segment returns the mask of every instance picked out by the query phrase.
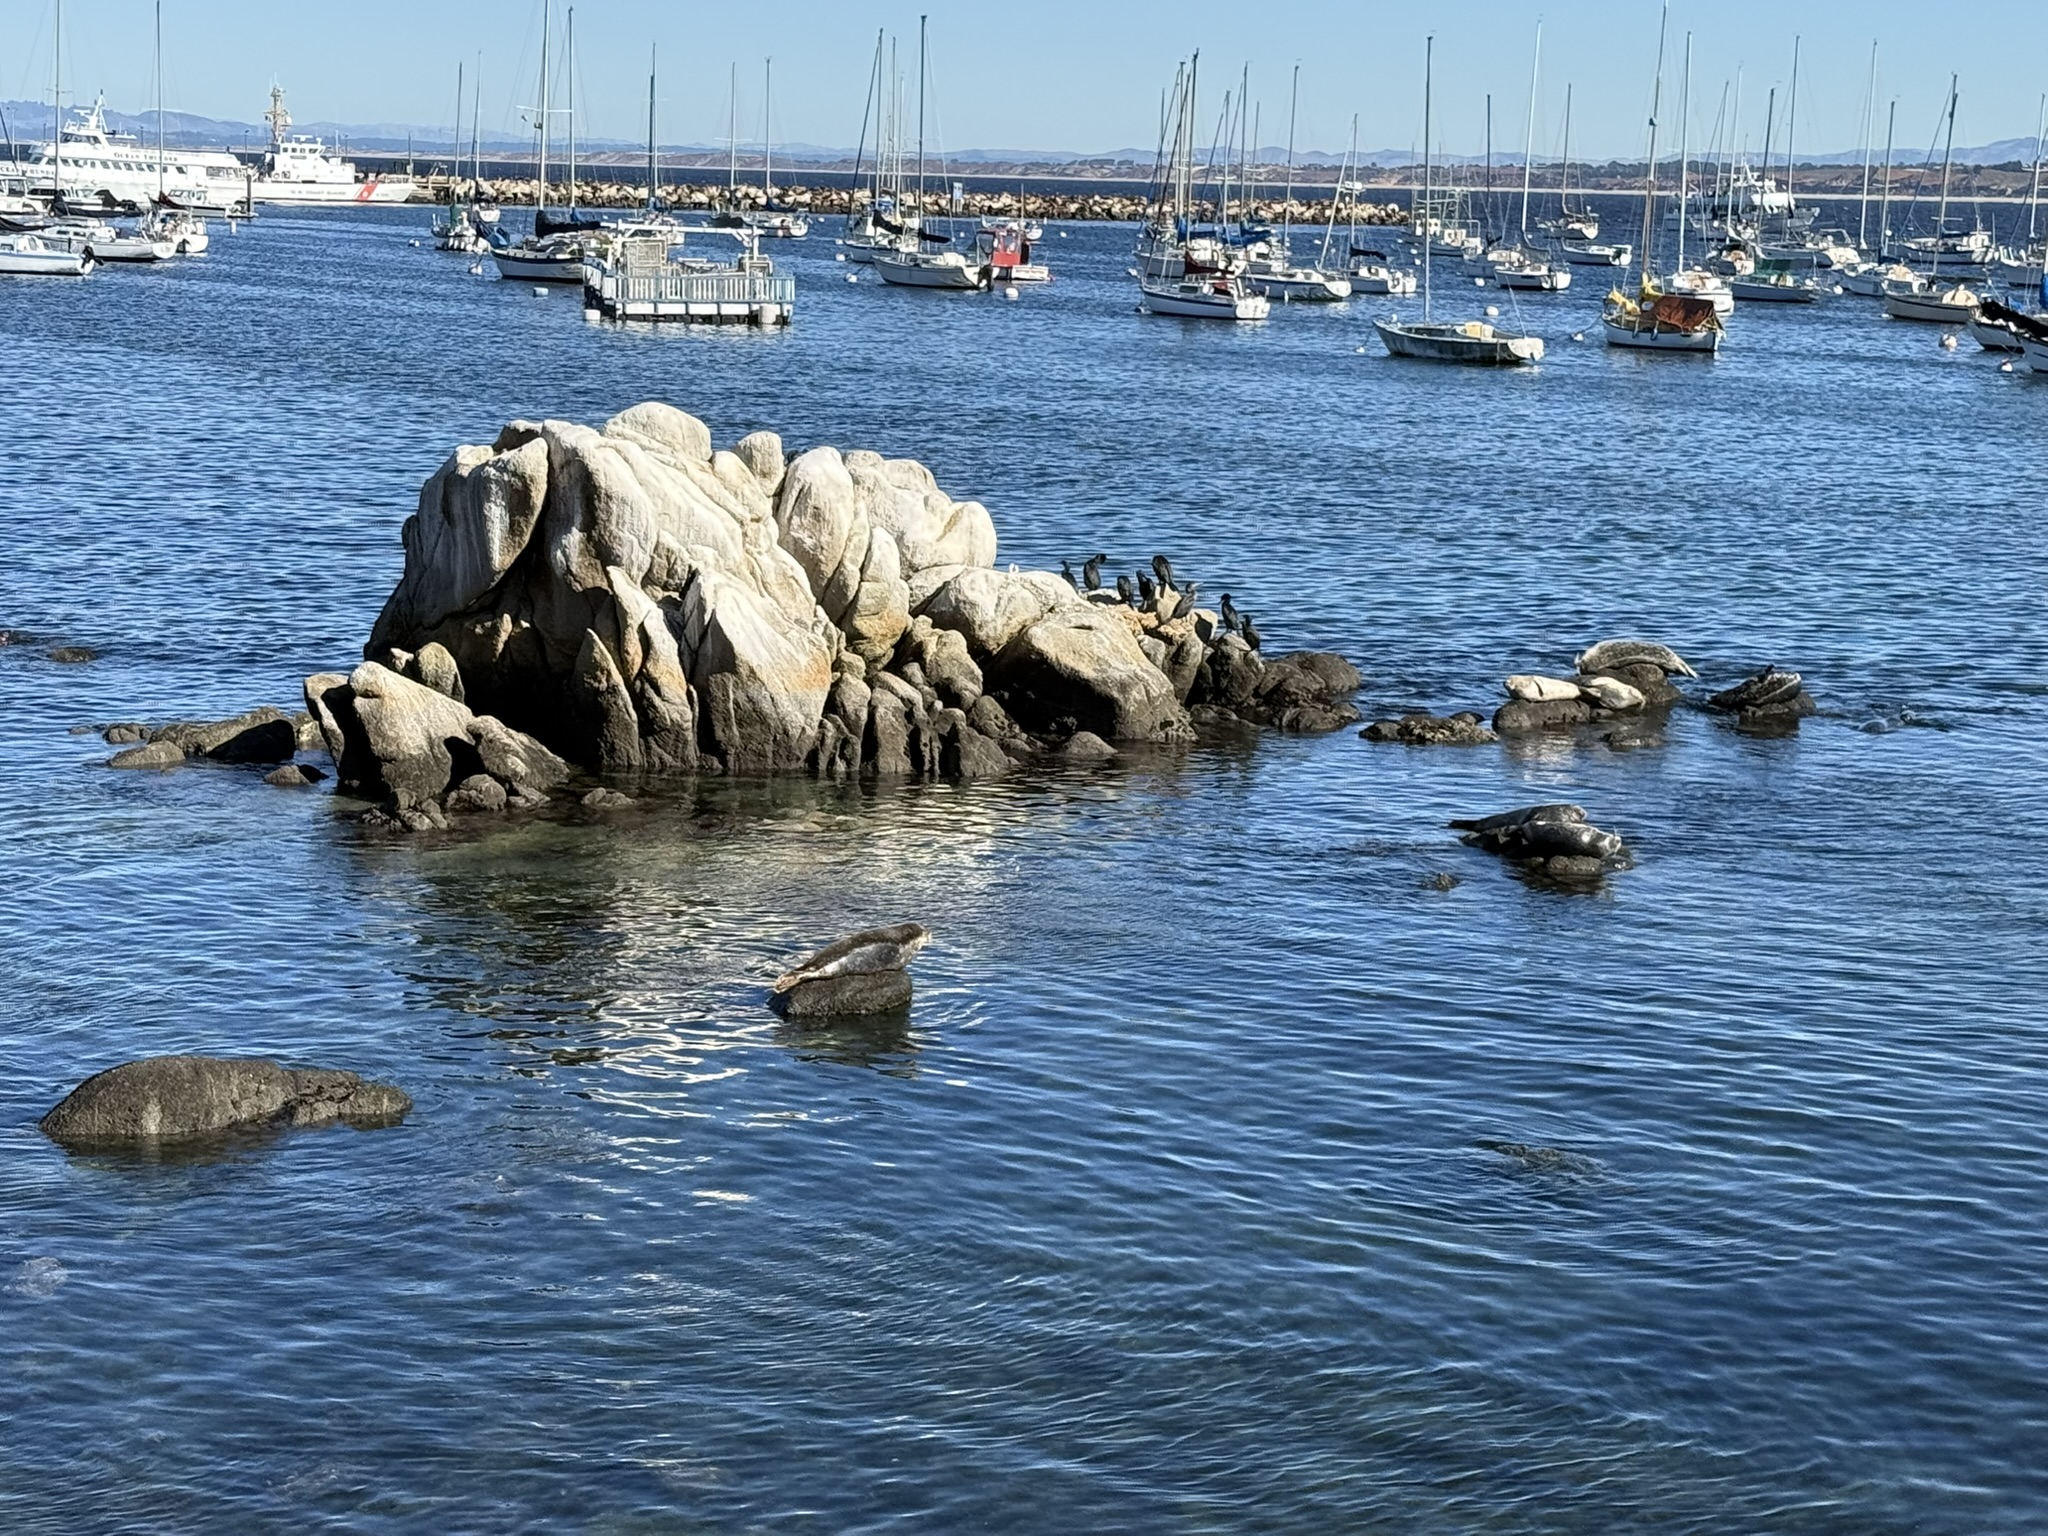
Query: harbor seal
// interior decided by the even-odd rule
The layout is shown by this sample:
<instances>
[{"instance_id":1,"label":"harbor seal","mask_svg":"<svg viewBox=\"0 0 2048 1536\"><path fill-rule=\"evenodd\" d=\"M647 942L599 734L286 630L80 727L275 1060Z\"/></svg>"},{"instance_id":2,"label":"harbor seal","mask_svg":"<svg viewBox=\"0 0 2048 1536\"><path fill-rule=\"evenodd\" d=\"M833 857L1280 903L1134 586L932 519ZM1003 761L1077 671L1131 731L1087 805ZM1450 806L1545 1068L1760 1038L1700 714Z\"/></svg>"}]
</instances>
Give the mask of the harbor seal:
<instances>
[{"instance_id":1,"label":"harbor seal","mask_svg":"<svg viewBox=\"0 0 2048 1536\"><path fill-rule=\"evenodd\" d=\"M1673 649L1659 643L1632 639L1611 639L1598 642L1577 656L1575 663L1580 672L1608 671L1619 667L1637 664L1651 665L1668 674L1696 677L1696 672Z\"/></svg>"},{"instance_id":2,"label":"harbor seal","mask_svg":"<svg viewBox=\"0 0 2048 1536\"><path fill-rule=\"evenodd\" d=\"M1567 803L1548 803L1473 819L1454 819L1448 823L1449 828L1480 834L1491 834L1522 826L1530 821L1541 820L1557 822L1584 822L1587 814L1583 807Z\"/></svg>"},{"instance_id":3,"label":"harbor seal","mask_svg":"<svg viewBox=\"0 0 2048 1536\"><path fill-rule=\"evenodd\" d=\"M1732 687L1715 694L1708 700L1710 707L1718 710L1737 713L1788 704L1797 698L1802 688L1802 676L1796 672L1778 670L1773 664L1768 666Z\"/></svg>"},{"instance_id":4,"label":"harbor seal","mask_svg":"<svg viewBox=\"0 0 2048 1536\"><path fill-rule=\"evenodd\" d=\"M919 951L929 943L932 935L925 926L912 922L861 931L816 952L776 979L771 991L782 994L804 983L850 974L870 974L904 970Z\"/></svg>"},{"instance_id":5,"label":"harbor seal","mask_svg":"<svg viewBox=\"0 0 2048 1536\"><path fill-rule=\"evenodd\" d=\"M1504 687L1511 698L1527 702L1552 702L1578 699L1582 693L1578 683L1565 679L1536 674L1516 674L1505 678Z\"/></svg>"},{"instance_id":6,"label":"harbor seal","mask_svg":"<svg viewBox=\"0 0 2048 1536\"><path fill-rule=\"evenodd\" d=\"M1582 694L1603 708L1614 711L1642 710L1646 702L1644 694L1632 685L1617 678L1604 675L1587 675L1574 680Z\"/></svg>"}]
</instances>

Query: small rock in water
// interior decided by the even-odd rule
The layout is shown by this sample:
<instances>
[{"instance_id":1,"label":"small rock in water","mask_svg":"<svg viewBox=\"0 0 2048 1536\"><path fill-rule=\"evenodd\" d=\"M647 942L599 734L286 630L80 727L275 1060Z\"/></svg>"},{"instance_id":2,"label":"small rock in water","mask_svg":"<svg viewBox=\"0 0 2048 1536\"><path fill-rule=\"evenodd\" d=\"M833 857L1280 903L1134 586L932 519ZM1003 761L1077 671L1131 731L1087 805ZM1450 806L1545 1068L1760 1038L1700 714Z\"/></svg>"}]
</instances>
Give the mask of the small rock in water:
<instances>
[{"instance_id":1,"label":"small rock in water","mask_svg":"<svg viewBox=\"0 0 2048 1536\"><path fill-rule=\"evenodd\" d=\"M602 810L618 809L635 804L634 798L621 792L604 787L597 787L581 797L580 803L587 808Z\"/></svg>"},{"instance_id":2,"label":"small rock in water","mask_svg":"<svg viewBox=\"0 0 2048 1536\"><path fill-rule=\"evenodd\" d=\"M1426 876L1422 883L1425 889L1440 892L1448 892L1463 883L1459 877L1451 873L1439 871Z\"/></svg>"},{"instance_id":3,"label":"small rock in water","mask_svg":"<svg viewBox=\"0 0 2048 1536\"><path fill-rule=\"evenodd\" d=\"M465 778L443 798L445 811L457 814L486 814L504 811L508 802L508 794L503 785L487 774L479 773Z\"/></svg>"},{"instance_id":4,"label":"small rock in water","mask_svg":"<svg viewBox=\"0 0 2048 1536\"><path fill-rule=\"evenodd\" d=\"M100 730L103 741L111 745L120 745L145 742L149 739L150 732L147 726L138 722L121 722L107 725Z\"/></svg>"},{"instance_id":5,"label":"small rock in water","mask_svg":"<svg viewBox=\"0 0 2048 1536\"><path fill-rule=\"evenodd\" d=\"M913 997L913 982L905 970L844 974L803 982L774 996L775 1009L785 1018L794 1020L844 1018L896 1012L908 1007Z\"/></svg>"},{"instance_id":6,"label":"small rock in water","mask_svg":"<svg viewBox=\"0 0 2048 1536\"><path fill-rule=\"evenodd\" d=\"M1545 1172L1592 1173L1597 1171L1597 1164L1582 1155L1555 1148L1481 1138L1474 1143L1477 1148L1500 1155L1520 1165L1523 1170L1531 1172Z\"/></svg>"},{"instance_id":7,"label":"small rock in water","mask_svg":"<svg viewBox=\"0 0 2048 1536\"><path fill-rule=\"evenodd\" d=\"M1116 757L1118 753L1114 747L1092 732L1082 730L1076 731L1048 754L1064 761L1076 762L1103 761Z\"/></svg>"},{"instance_id":8,"label":"small rock in water","mask_svg":"<svg viewBox=\"0 0 2048 1536\"><path fill-rule=\"evenodd\" d=\"M83 664L97 660L99 653L90 647L76 646L63 646L51 649L47 654L47 658L54 663L65 664Z\"/></svg>"},{"instance_id":9,"label":"small rock in water","mask_svg":"<svg viewBox=\"0 0 2048 1536\"><path fill-rule=\"evenodd\" d=\"M1373 722L1359 733L1361 739L1376 742L1390 742L1411 745L1471 745L1491 743L1497 740L1495 733L1486 727L1481 716L1473 712L1462 712L1446 717L1414 713L1391 719Z\"/></svg>"},{"instance_id":10,"label":"small rock in water","mask_svg":"<svg viewBox=\"0 0 2048 1536\"><path fill-rule=\"evenodd\" d=\"M121 769L152 769L161 770L175 767L185 762L186 754L182 748L170 741L154 741L143 745L135 746L114 755L107 763L107 767Z\"/></svg>"},{"instance_id":11,"label":"small rock in water","mask_svg":"<svg viewBox=\"0 0 2048 1536\"><path fill-rule=\"evenodd\" d=\"M326 777L324 770L309 764L290 763L273 770L264 776L264 783L279 787L298 787L321 781Z\"/></svg>"}]
</instances>

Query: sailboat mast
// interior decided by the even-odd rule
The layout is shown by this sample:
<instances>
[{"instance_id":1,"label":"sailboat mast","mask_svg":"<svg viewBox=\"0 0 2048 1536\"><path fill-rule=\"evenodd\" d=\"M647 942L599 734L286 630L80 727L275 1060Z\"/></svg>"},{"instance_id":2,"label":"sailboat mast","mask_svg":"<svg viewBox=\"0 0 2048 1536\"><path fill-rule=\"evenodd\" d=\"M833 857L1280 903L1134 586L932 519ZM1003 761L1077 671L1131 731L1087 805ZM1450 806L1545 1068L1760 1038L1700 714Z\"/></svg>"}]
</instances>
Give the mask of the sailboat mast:
<instances>
[{"instance_id":1,"label":"sailboat mast","mask_svg":"<svg viewBox=\"0 0 2048 1536\"><path fill-rule=\"evenodd\" d=\"M1888 215L1891 192L1893 153L1897 101L1895 97L1889 105L1883 183L1881 194L1880 229L1877 254L1880 261L1884 259L1888 242Z\"/></svg>"},{"instance_id":2,"label":"sailboat mast","mask_svg":"<svg viewBox=\"0 0 2048 1536\"><path fill-rule=\"evenodd\" d=\"M472 151L473 179L472 196L480 189L481 177L480 115L481 77L481 53L479 53L479 82L472 97Z\"/></svg>"},{"instance_id":3,"label":"sailboat mast","mask_svg":"<svg viewBox=\"0 0 2048 1536\"><path fill-rule=\"evenodd\" d=\"M1949 194L1955 118L1958 98L1956 76L1952 74L1951 91L1948 110L1940 200L1933 249L1932 273L1938 274L1941 243L1946 226L1946 212Z\"/></svg>"},{"instance_id":4,"label":"sailboat mast","mask_svg":"<svg viewBox=\"0 0 2048 1536\"><path fill-rule=\"evenodd\" d=\"M576 137L575 106L575 60L573 27L574 5L567 9L567 36L566 41L568 84L568 123L567 168L568 184L567 205L572 218L576 205Z\"/></svg>"},{"instance_id":5,"label":"sailboat mast","mask_svg":"<svg viewBox=\"0 0 2048 1536\"><path fill-rule=\"evenodd\" d=\"M772 84L772 57L764 59L763 153L764 159L763 172L764 204L772 199L772 135L771 120Z\"/></svg>"},{"instance_id":6,"label":"sailboat mast","mask_svg":"<svg viewBox=\"0 0 2048 1536\"><path fill-rule=\"evenodd\" d=\"M1689 164L1689 136L1690 92L1692 73L1692 33L1687 31L1685 43L1684 73L1681 96L1680 123L1681 161L1678 188L1678 226L1674 272L1684 272L1684 260L1687 214L1687 199Z\"/></svg>"},{"instance_id":7,"label":"sailboat mast","mask_svg":"<svg viewBox=\"0 0 2048 1536\"><path fill-rule=\"evenodd\" d=\"M1859 219L1857 245L1859 252L1864 249L1867 232L1867 207L1872 168L1872 134L1874 107L1875 75L1879 42L1873 39L1863 118L1863 137L1864 159L1862 187L1859 203Z\"/></svg>"},{"instance_id":8,"label":"sailboat mast","mask_svg":"<svg viewBox=\"0 0 2048 1536\"><path fill-rule=\"evenodd\" d=\"M871 70L870 90L864 109L863 125L857 146L856 159L849 185L848 214L850 219L852 213L854 198L859 186L862 159L864 154L866 134L876 105L881 83L883 32L878 28L877 50Z\"/></svg>"},{"instance_id":9,"label":"sailboat mast","mask_svg":"<svg viewBox=\"0 0 2048 1536\"><path fill-rule=\"evenodd\" d=\"M1571 164L1570 149L1570 132L1573 97L1573 85L1568 81L1565 108L1563 134L1563 160L1560 172L1560 219L1569 217L1568 187Z\"/></svg>"},{"instance_id":10,"label":"sailboat mast","mask_svg":"<svg viewBox=\"0 0 2048 1536\"><path fill-rule=\"evenodd\" d=\"M656 88L658 53L658 44L651 43L648 101L648 189L646 206L649 213L654 212L657 205L658 185L658 167L656 125Z\"/></svg>"},{"instance_id":11,"label":"sailboat mast","mask_svg":"<svg viewBox=\"0 0 2048 1536\"><path fill-rule=\"evenodd\" d=\"M52 150L53 156L53 177L52 186L53 200L60 203L64 200L62 181L61 69L61 40L62 0L55 0L55 18L53 30Z\"/></svg>"},{"instance_id":12,"label":"sailboat mast","mask_svg":"<svg viewBox=\"0 0 2048 1536\"><path fill-rule=\"evenodd\" d=\"M1787 197L1787 218L1791 214L1793 206L1794 163L1794 138L1796 130L1796 116L1800 50L1800 37L1795 35L1793 63L1788 111L1788 121L1786 147L1787 160L1785 189Z\"/></svg>"},{"instance_id":13,"label":"sailboat mast","mask_svg":"<svg viewBox=\"0 0 2048 1536\"><path fill-rule=\"evenodd\" d=\"M455 112L451 134L451 163L450 200L452 207L456 199L461 172L460 125L461 108L464 101L464 64L458 60L458 86Z\"/></svg>"},{"instance_id":14,"label":"sailboat mast","mask_svg":"<svg viewBox=\"0 0 2048 1536\"><path fill-rule=\"evenodd\" d=\"M549 75L549 53L551 5L543 4L543 33L541 53L541 67L538 157L535 206L538 211L545 206L547 190L547 156L550 98Z\"/></svg>"},{"instance_id":15,"label":"sailboat mast","mask_svg":"<svg viewBox=\"0 0 2048 1536\"><path fill-rule=\"evenodd\" d=\"M1540 65L1541 21L1537 24L1532 61L1532 73L1524 152L1524 172L1520 219L1519 242L1526 245L1529 204L1533 159L1533 134L1536 110L1538 76Z\"/></svg>"},{"instance_id":16,"label":"sailboat mast","mask_svg":"<svg viewBox=\"0 0 2048 1536\"><path fill-rule=\"evenodd\" d=\"M2043 95L2041 102L2040 114L2037 125L2036 152L2028 206L2028 227L2027 240L2030 246L2036 238L2036 228L2041 186L2044 136L2048 136L2048 95Z\"/></svg>"},{"instance_id":17,"label":"sailboat mast","mask_svg":"<svg viewBox=\"0 0 2048 1536\"><path fill-rule=\"evenodd\" d=\"M1432 259L1429 205L1432 168L1431 146L1433 67L1433 33L1425 38L1425 91L1423 136L1424 158L1424 221L1422 266L1423 270L1424 323L1428 323L1431 311L1432 291L1431 277Z\"/></svg>"},{"instance_id":18,"label":"sailboat mast","mask_svg":"<svg viewBox=\"0 0 2048 1536\"><path fill-rule=\"evenodd\" d=\"M1668 0L1660 17L1660 34L1653 88L1653 100L1649 121L1649 140L1642 233L1643 271L1646 281L1652 272L1656 170L1656 148L1658 117L1661 106L1661 82L1668 16Z\"/></svg>"},{"instance_id":19,"label":"sailboat mast","mask_svg":"<svg viewBox=\"0 0 2048 1536\"><path fill-rule=\"evenodd\" d=\"M158 199L159 205L163 202L165 191L165 153L161 8L161 0L155 0L155 54L157 139Z\"/></svg>"},{"instance_id":20,"label":"sailboat mast","mask_svg":"<svg viewBox=\"0 0 2048 1536\"><path fill-rule=\"evenodd\" d=\"M927 15L920 15L918 126L918 138L916 184L916 206L921 219L925 201L925 111L927 44Z\"/></svg>"},{"instance_id":21,"label":"sailboat mast","mask_svg":"<svg viewBox=\"0 0 2048 1536\"><path fill-rule=\"evenodd\" d=\"M1298 100L1299 64L1294 65L1290 95L1290 110L1283 204L1283 250L1286 246L1291 222L1291 216L1294 158ZM2037 174L2038 170L2038 148L2037 144ZM2030 223L2030 241L2032 236Z\"/></svg>"},{"instance_id":22,"label":"sailboat mast","mask_svg":"<svg viewBox=\"0 0 2048 1536\"><path fill-rule=\"evenodd\" d=\"M736 62L730 65L729 84L729 130L728 137L729 185L728 207L737 207L736 144L737 99L736 94L737 69Z\"/></svg>"}]
</instances>

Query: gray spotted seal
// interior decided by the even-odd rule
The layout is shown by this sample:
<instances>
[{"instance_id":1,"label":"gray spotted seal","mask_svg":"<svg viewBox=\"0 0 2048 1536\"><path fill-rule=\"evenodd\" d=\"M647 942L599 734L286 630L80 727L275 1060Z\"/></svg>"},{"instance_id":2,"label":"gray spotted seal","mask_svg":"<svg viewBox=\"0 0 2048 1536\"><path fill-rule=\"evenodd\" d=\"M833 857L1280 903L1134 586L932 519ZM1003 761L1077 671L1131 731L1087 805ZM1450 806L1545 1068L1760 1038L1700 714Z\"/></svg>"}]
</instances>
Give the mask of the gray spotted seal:
<instances>
[{"instance_id":1,"label":"gray spotted seal","mask_svg":"<svg viewBox=\"0 0 2048 1536\"><path fill-rule=\"evenodd\" d=\"M1643 664L1654 666L1668 675L1697 676L1694 670L1672 649L1659 643L1633 639L1611 639L1598 642L1577 656L1576 665L1581 673L1605 671L1628 665Z\"/></svg>"},{"instance_id":2,"label":"gray spotted seal","mask_svg":"<svg viewBox=\"0 0 2048 1536\"><path fill-rule=\"evenodd\" d=\"M1767 708L1789 703L1797 698L1802 688L1802 674L1790 671L1780 671L1772 664L1735 685L1712 696L1709 700L1711 708L1729 712L1740 712Z\"/></svg>"},{"instance_id":3,"label":"gray spotted seal","mask_svg":"<svg viewBox=\"0 0 2048 1536\"><path fill-rule=\"evenodd\" d=\"M782 994L804 983L853 974L870 974L904 970L931 938L931 932L921 924L910 922L862 931L823 948L777 978L771 991Z\"/></svg>"}]
</instances>

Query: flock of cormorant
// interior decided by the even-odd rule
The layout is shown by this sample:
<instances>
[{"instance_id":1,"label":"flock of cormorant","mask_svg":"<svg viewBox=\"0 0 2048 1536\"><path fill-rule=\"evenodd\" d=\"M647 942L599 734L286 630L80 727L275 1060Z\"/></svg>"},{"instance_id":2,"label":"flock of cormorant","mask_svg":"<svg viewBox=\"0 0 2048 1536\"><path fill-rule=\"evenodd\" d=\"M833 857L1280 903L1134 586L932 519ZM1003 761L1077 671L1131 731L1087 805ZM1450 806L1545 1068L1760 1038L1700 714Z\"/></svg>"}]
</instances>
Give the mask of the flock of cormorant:
<instances>
[{"instance_id":1,"label":"flock of cormorant","mask_svg":"<svg viewBox=\"0 0 2048 1536\"><path fill-rule=\"evenodd\" d=\"M1181 585L1175 582L1171 560L1165 554L1155 554L1151 560L1151 573L1116 574L1113 591L1125 605L1156 613L1170 607L1172 615L1193 613L1198 600L1198 584L1192 581ZM1260 650L1261 638L1250 615L1238 608L1229 592L1223 592L1217 609L1222 631L1237 633L1254 652ZM1069 561L1062 559L1060 572L1076 590L1085 593L1104 593L1103 572L1108 556L1099 553L1085 560L1078 578ZM1169 606L1160 599L1170 595L1178 600Z\"/></svg>"}]
</instances>

